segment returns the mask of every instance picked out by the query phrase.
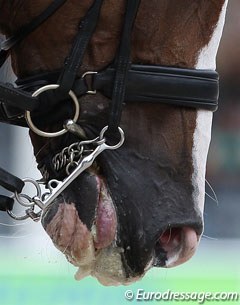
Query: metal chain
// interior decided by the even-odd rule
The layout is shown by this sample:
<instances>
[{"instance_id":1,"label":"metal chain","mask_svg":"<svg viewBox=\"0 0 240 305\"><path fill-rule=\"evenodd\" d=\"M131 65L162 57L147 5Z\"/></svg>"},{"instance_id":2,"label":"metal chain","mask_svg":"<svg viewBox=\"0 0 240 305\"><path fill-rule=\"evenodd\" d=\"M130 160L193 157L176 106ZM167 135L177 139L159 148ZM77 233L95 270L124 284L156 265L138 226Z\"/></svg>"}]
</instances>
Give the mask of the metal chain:
<instances>
[{"instance_id":1,"label":"metal chain","mask_svg":"<svg viewBox=\"0 0 240 305\"><path fill-rule=\"evenodd\" d=\"M73 165L81 159L84 151L84 145L81 144L81 142L76 142L67 147L66 147L60 152L53 157L52 161L53 167L56 172L58 172L64 168L65 168L66 172L66 174L69 174L69 171L66 169Z\"/></svg>"},{"instance_id":2,"label":"metal chain","mask_svg":"<svg viewBox=\"0 0 240 305\"><path fill-rule=\"evenodd\" d=\"M65 172L68 176L74 168L78 165L85 156L93 152L94 148L89 149L88 145L91 144L95 146L101 144L101 141L99 141L99 137L95 138L97 139L92 140L82 141L76 142L64 148L52 158L51 162L52 162L53 169L57 172L59 172L65 168ZM43 165L40 169L40 170L45 181L48 181L50 176L47 169L46 165Z\"/></svg>"}]
</instances>

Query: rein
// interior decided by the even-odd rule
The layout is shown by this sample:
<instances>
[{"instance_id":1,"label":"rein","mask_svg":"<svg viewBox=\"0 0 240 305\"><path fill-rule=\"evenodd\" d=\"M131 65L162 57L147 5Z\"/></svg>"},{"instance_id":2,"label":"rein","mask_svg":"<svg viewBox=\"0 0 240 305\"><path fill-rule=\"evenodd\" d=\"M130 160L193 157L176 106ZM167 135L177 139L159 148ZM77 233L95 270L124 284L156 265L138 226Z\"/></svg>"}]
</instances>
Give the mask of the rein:
<instances>
[{"instance_id":1,"label":"rein","mask_svg":"<svg viewBox=\"0 0 240 305\"><path fill-rule=\"evenodd\" d=\"M0 83L0 121L15 125L29 127L37 134L44 137L57 137L69 132L77 136L81 141L72 144L53 157L52 162L54 174L63 169L65 178L61 180L52 179L48 182L48 172L43 169L45 181L37 181L28 178L22 180L0 168L0 184L14 195L10 197L0 195L0 210L7 211L9 215L15 219L22 220L30 217L36 221L40 219L42 210L47 208L62 191L84 171L92 165L98 155L105 150L116 150L124 144L124 132L120 127L123 104L136 101L140 102L159 103L215 111L218 106L219 78L217 72L210 70L200 70L152 65L142 65L132 64L130 60L132 30L141 0L127 0L125 18L118 51L112 64L101 71L87 71L80 77L76 76L82 64L84 54L97 25L103 0L95 0L85 16L80 22L79 29L72 46L70 53L66 58L63 68L59 71L47 72L16 81L16 87L10 84ZM111 100L108 119L108 123L95 139L85 139L84 131L77 123L80 112L80 97L86 94L96 94L98 91ZM4 64L11 50L57 11L66 1L55 1L50 4L48 8L30 22L18 30L16 34L6 40L1 44L0 59L0 67ZM57 105L62 105L69 102L69 97L75 108L74 117L64 122L61 130L51 133L40 130L36 125L41 121L41 116L47 117L47 111ZM15 216L12 211L15 200L26 208L24 216ZM36 190L36 195L31 197L21 192L26 183L32 183ZM114 145L106 144L114 141ZM36 212L36 207L41 210Z\"/></svg>"}]
</instances>

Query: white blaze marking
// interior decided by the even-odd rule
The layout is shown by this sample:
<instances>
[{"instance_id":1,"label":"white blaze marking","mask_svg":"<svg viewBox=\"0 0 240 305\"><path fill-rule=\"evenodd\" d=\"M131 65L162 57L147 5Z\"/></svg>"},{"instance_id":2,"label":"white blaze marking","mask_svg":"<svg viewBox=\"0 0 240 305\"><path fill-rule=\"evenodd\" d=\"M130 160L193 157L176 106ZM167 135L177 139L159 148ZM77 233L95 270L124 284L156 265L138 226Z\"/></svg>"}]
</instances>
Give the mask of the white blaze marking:
<instances>
[{"instance_id":1,"label":"white blaze marking","mask_svg":"<svg viewBox=\"0 0 240 305\"><path fill-rule=\"evenodd\" d=\"M194 188L193 199L197 210L203 213L205 193L205 182L206 166L207 156L211 138L211 134L212 120L213 115L211 111L199 110L197 113L196 126L194 134L192 155L194 172L193 170L192 183ZM226 0L224 5L222 9L221 15L215 29L209 44L200 51L198 61L195 67L197 69L207 69L216 70L216 58L217 52L222 34L224 24L225 20L226 9L228 0ZM172 267L179 260L183 250L183 244L180 249L176 249L176 251L166 262L166 267Z\"/></svg>"},{"instance_id":2,"label":"white blaze marking","mask_svg":"<svg viewBox=\"0 0 240 305\"><path fill-rule=\"evenodd\" d=\"M212 113L210 111L200 110L197 113L197 117L196 126L194 134L194 141L192 154L194 170L192 178L192 182L194 187L194 191L193 195L195 204L198 209L203 213L205 193L205 184L206 164L208 151L211 138L212 117ZM225 20L226 11L228 0L226 0L222 10L221 15L210 42L207 46L202 49L199 55L198 61L195 68L198 69L216 69L216 58L217 52L222 34L224 24Z\"/></svg>"}]
</instances>

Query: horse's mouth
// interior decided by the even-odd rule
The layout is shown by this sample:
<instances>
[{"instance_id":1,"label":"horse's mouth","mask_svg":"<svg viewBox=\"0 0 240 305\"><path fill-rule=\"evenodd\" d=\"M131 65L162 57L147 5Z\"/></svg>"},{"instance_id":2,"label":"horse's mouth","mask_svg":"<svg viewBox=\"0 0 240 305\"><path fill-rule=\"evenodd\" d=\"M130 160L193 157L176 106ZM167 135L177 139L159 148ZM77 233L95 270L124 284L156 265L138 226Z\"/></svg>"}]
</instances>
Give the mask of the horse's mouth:
<instances>
[{"instance_id":1,"label":"horse's mouth","mask_svg":"<svg viewBox=\"0 0 240 305\"><path fill-rule=\"evenodd\" d=\"M138 280L153 266L160 267L172 267L184 263L193 255L197 247L202 227L202 220L198 212L194 209L185 208L178 196L172 197L175 193L171 191L169 195L169 199L173 206L167 207L164 201L168 197L160 198L161 189L150 192L146 196L144 188L139 186L151 187L153 180L145 178L144 185L141 180L137 190L133 193L131 180L126 173L120 175L121 180L110 184L93 167L83 173L43 212L42 221L43 226L55 245L67 258L72 264L79 268L75 278L79 280L86 276L92 275L105 285L112 285L129 284ZM116 182L118 187L114 188ZM175 189L176 194L179 190Z\"/></svg>"},{"instance_id":2,"label":"horse's mouth","mask_svg":"<svg viewBox=\"0 0 240 305\"><path fill-rule=\"evenodd\" d=\"M78 199L68 195L68 189L60 196L43 212L42 222L45 229L51 238L55 246L66 255L66 257L71 263L79 268L75 277L79 280L86 276L91 275L96 277L103 285L115 285L122 284L126 281L126 277L121 260L121 250L116 246L117 224L117 220L116 211L103 179L96 174L89 172L85 172L85 178L81 177L76 180L74 184L78 182L78 190L80 190L82 185L86 180L91 182L84 195L89 194L89 198L85 198L81 203ZM85 204L90 206L88 216L86 216ZM95 194L94 200L90 193L94 188ZM72 194L72 185L69 190Z\"/></svg>"}]
</instances>

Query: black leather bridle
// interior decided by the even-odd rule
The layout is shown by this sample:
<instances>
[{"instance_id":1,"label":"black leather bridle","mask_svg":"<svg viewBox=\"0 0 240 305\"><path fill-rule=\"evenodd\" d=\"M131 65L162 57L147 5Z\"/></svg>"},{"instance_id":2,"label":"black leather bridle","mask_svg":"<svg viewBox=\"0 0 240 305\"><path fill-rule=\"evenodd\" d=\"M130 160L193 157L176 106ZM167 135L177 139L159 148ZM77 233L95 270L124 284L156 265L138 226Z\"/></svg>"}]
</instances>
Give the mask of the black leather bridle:
<instances>
[{"instance_id":1,"label":"black leather bridle","mask_svg":"<svg viewBox=\"0 0 240 305\"><path fill-rule=\"evenodd\" d=\"M123 103L139 102L160 103L185 107L205 109L215 111L218 105L219 81L218 73L212 70L206 70L186 69L174 67L166 67L154 65L144 65L132 64L130 60L131 42L131 35L134 22L141 0L127 0L126 5L125 21L123 27L118 51L112 64L101 71L85 73L81 78L76 75L80 68L87 47L96 27L102 4L104 0L95 0L85 16L80 23L78 32L69 55L67 56L63 67L60 71L46 72L24 79L17 79L15 88L12 84L0 83L0 122L27 127L25 112L30 110L36 123L39 119L39 113L46 117L49 108L65 102L70 90L74 91L78 98L86 94L100 92L111 100L108 123L108 131L109 137L118 131L120 123ZM0 67L4 64L9 55L10 51L58 10L67 0L55 0L38 16L18 30L14 35L6 40L1 44L0 59ZM24 185L22 180L1 169L0 170L0 184L11 192L21 192ZM0 209L4 211L13 209L13 199L5 196L0 196ZM57 84L58 88L53 91L48 91L43 94L33 97L32 93L39 88L52 83ZM90 78L90 82L86 80L87 74Z\"/></svg>"}]
</instances>

